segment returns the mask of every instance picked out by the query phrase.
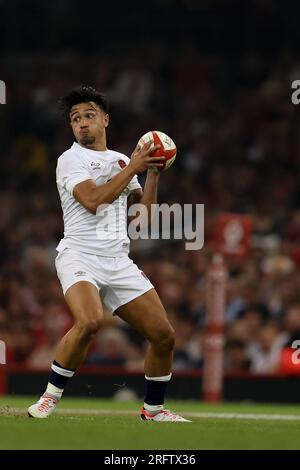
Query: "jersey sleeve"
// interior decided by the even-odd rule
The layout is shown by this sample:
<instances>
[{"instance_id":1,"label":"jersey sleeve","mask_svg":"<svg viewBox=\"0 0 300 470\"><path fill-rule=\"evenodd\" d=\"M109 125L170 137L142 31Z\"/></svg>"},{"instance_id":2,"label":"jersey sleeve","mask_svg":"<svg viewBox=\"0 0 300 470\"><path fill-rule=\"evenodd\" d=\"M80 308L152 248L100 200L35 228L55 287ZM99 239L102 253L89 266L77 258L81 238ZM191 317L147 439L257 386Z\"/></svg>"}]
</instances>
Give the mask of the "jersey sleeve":
<instances>
[{"instance_id":1,"label":"jersey sleeve","mask_svg":"<svg viewBox=\"0 0 300 470\"><path fill-rule=\"evenodd\" d=\"M133 191L133 190L141 188L141 186L139 182L138 181L137 175L135 175L131 180L128 185L127 188L128 186L129 191Z\"/></svg>"},{"instance_id":2,"label":"jersey sleeve","mask_svg":"<svg viewBox=\"0 0 300 470\"><path fill-rule=\"evenodd\" d=\"M136 174L131 180L128 185L127 188L130 190L128 191L133 191L133 190L142 188L138 180L138 178ZM130 161L130 158L125 155L122 155L126 163L126 165L128 165Z\"/></svg>"},{"instance_id":3,"label":"jersey sleeve","mask_svg":"<svg viewBox=\"0 0 300 470\"><path fill-rule=\"evenodd\" d=\"M77 158L76 154L71 154L61 156L59 160L57 166L56 176L57 180L57 184L63 187L73 196L73 191L75 186L80 183L87 180L92 179L87 166L83 161Z\"/></svg>"}]
</instances>

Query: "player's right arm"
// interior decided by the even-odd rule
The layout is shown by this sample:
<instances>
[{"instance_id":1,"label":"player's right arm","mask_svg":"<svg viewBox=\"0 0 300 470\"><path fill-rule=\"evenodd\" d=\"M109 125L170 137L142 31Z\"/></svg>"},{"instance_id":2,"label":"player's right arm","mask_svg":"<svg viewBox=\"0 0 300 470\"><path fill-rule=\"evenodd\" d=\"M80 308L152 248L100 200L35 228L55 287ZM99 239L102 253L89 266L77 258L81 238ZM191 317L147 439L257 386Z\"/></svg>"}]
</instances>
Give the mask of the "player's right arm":
<instances>
[{"instance_id":1,"label":"player's right arm","mask_svg":"<svg viewBox=\"0 0 300 470\"><path fill-rule=\"evenodd\" d=\"M154 165L157 166L163 166L164 157L154 157L150 155L160 147L156 145L151 148L152 142L148 142L141 148L136 148L131 156L130 163L121 171L108 182L99 186L91 179L81 182L74 187L73 192L74 198L88 210L94 214L96 214L98 207L102 204L109 204L119 197L119 196L128 185L135 174L142 172Z\"/></svg>"}]
</instances>

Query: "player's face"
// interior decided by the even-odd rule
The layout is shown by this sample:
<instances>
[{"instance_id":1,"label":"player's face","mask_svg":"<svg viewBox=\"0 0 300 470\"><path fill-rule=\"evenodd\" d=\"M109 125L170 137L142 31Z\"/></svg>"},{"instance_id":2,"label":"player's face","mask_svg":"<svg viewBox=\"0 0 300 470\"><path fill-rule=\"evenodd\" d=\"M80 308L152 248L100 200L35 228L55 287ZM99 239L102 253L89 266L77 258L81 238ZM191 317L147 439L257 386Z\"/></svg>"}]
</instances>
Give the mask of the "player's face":
<instances>
[{"instance_id":1,"label":"player's face","mask_svg":"<svg viewBox=\"0 0 300 470\"><path fill-rule=\"evenodd\" d=\"M71 109L70 114L71 125L75 138L82 146L91 147L99 142L105 135L105 129L108 125L109 120L108 115L101 110L94 102L75 104Z\"/></svg>"}]
</instances>

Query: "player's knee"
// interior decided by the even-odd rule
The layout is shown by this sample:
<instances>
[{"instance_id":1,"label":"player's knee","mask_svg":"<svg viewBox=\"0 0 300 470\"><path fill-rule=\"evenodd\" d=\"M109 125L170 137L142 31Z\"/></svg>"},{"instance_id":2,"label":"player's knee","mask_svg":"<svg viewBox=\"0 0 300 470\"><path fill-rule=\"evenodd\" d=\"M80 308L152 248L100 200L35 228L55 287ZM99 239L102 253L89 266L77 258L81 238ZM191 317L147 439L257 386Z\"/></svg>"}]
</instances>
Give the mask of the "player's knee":
<instances>
[{"instance_id":1,"label":"player's knee","mask_svg":"<svg viewBox=\"0 0 300 470\"><path fill-rule=\"evenodd\" d=\"M80 336L87 338L91 338L99 331L103 324L103 322L102 318L98 318L97 317L93 318L89 318L82 320L78 322L77 327L80 333Z\"/></svg>"},{"instance_id":2,"label":"player's knee","mask_svg":"<svg viewBox=\"0 0 300 470\"><path fill-rule=\"evenodd\" d=\"M174 349L175 343L175 334L174 329L170 326L166 331L164 336L162 340L162 346L164 349L165 347L167 351L171 351Z\"/></svg>"},{"instance_id":3,"label":"player's knee","mask_svg":"<svg viewBox=\"0 0 300 470\"><path fill-rule=\"evenodd\" d=\"M152 341L155 345L158 348L164 353L169 352L173 350L175 345L175 334L174 330L171 325L166 325L166 326L158 330L155 336Z\"/></svg>"}]
</instances>

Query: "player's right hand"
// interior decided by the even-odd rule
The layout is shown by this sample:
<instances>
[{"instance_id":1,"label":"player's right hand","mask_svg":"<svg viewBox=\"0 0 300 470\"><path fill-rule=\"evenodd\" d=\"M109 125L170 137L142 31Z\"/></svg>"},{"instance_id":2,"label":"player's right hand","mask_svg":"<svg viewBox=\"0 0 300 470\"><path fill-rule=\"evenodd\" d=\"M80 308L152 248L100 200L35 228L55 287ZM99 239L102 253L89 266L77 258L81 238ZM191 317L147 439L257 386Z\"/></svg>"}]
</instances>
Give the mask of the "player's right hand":
<instances>
[{"instance_id":1,"label":"player's right hand","mask_svg":"<svg viewBox=\"0 0 300 470\"><path fill-rule=\"evenodd\" d=\"M137 146L131 155L131 159L129 165L134 171L136 173L141 173L149 168L154 166L158 168L163 167L165 159L165 157L161 156L154 156L155 152L160 148L160 145L153 145L153 141L146 142L142 147Z\"/></svg>"}]
</instances>

